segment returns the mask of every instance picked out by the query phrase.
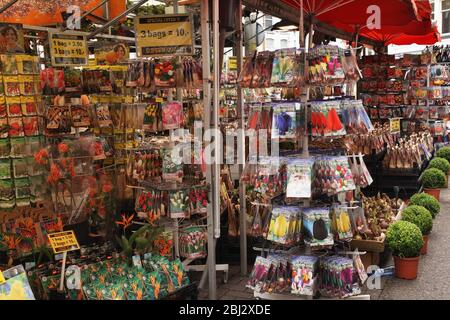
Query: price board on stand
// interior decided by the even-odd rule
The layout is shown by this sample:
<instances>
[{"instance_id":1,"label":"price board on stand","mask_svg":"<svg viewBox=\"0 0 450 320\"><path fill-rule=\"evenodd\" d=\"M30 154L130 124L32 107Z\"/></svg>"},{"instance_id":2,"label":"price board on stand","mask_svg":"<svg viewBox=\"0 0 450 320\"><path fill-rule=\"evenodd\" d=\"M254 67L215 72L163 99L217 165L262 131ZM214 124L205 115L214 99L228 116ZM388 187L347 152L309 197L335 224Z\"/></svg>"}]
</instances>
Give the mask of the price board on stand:
<instances>
[{"instance_id":1,"label":"price board on stand","mask_svg":"<svg viewBox=\"0 0 450 320\"><path fill-rule=\"evenodd\" d=\"M88 65L88 53L89 53L87 45L86 37L83 35L72 34L66 33L50 33L49 36L50 42L51 62L53 66L79 66Z\"/></svg>"},{"instance_id":2,"label":"price board on stand","mask_svg":"<svg viewBox=\"0 0 450 320\"><path fill-rule=\"evenodd\" d=\"M173 55L192 55L194 52L194 32L192 15L186 14L170 14L168 15L160 15L140 17L135 17L135 27L137 54L139 57Z\"/></svg>"},{"instance_id":3,"label":"price board on stand","mask_svg":"<svg viewBox=\"0 0 450 320\"><path fill-rule=\"evenodd\" d=\"M79 250L80 247L74 233L71 229L70 231L66 231L48 234L49 241L54 253L58 254L71 251Z\"/></svg>"}]
</instances>

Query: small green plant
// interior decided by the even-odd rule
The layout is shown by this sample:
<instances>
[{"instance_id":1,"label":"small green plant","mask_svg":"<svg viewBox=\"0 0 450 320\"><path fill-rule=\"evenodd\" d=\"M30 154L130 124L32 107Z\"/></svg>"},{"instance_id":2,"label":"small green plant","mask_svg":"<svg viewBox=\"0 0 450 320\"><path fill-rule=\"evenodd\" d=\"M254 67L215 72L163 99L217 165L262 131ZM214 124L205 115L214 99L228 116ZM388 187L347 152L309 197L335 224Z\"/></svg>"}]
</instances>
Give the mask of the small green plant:
<instances>
[{"instance_id":1,"label":"small green plant","mask_svg":"<svg viewBox=\"0 0 450 320\"><path fill-rule=\"evenodd\" d=\"M450 147L444 147L440 149L439 149L436 154L437 157L444 158L448 161L450 162Z\"/></svg>"},{"instance_id":2,"label":"small green plant","mask_svg":"<svg viewBox=\"0 0 450 320\"><path fill-rule=\"evenodd\" d=\"M428 166L428 168L435 168L441 170L446 176L450 168L450 163L445 158L435 157L435 158L431 160Z\"/></svg>"},{"instance_id":3,"label":"small green plant","mask_svg":"<svg viewBox=\"0 0 450 320\"><path fill-rule=\"evenodd\" d=\"M434 168L430 168L432 169L426 169L423 173L421 177L422 184L424 188L432 189L443 188L445 185L445 175L441 170Z\"/></svg>"},{"instance_id":4,"label":"small green plant","mask_svg":"<svg viewBox=\"0 0 450 320\"><path fill-rule=\"evenodd\" d=\"M387 244L392 251L393 255L402 258L411 258L420 256L420 251L424 243L421 231L416 225L410 222L406 221L397 221L389 226L387 233Z\"/></svg>"},{"instance_id":5,"label":"small green plant","mask_svg":"<svg viewBox=\"0 0 450 320\"><path fill-rule=\"evenodd\" d=\"M424 207L415 205L411 205L405 209L402 213L402 220L410 222L416 225L421 231L423 235L428 235L431 231L433 226L433 222L431 213Z\"/></svg>"},{"instance_id":6,"label":"small green plant","mask_svg":"<svg viewBox=\"0 0 450 320\"><path fill-rule=\"evenodd\" d=\"M420 193L418 194L414 194L410 199L410 204L412 205L416 205L421 206L427 209L431 214L434 219L437 216L440 211L440 203L432 196L428 194L424 193Z\"/></svg>"}]
</instances>

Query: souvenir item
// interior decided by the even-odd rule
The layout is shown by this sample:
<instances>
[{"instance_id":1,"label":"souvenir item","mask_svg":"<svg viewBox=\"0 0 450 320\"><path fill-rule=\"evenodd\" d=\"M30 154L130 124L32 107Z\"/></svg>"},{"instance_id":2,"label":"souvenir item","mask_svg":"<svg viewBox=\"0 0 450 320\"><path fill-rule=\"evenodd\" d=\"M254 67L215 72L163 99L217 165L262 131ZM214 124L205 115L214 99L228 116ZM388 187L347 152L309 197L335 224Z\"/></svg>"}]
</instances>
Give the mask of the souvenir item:
<instances>
[{"instance_id":1,"label":"souvenir item","mask_svg":"<svg viewBox=\"0 0 450 320\"><path fill-rule=\"evenodd\" d=\"M81 105L72 105L70 109L71 109L71 113L72 123L73 127L77 128L78 127L89 127L90 125L90 118L88 110L88 107Z\"/></svg>"},{"instance_id":2,"label":"souvenir item","mask_svg":"<svg viewBox=\"0 0 450 320\"><path fill-rule=\"evenodd\" d=\"M304 208L303 211L303 230L304 230L307 243L312 247L321 246L330 246L334 244L333 237L331 230L331 222L329 216L329 208Z\"/></svg>"}]
</instances>

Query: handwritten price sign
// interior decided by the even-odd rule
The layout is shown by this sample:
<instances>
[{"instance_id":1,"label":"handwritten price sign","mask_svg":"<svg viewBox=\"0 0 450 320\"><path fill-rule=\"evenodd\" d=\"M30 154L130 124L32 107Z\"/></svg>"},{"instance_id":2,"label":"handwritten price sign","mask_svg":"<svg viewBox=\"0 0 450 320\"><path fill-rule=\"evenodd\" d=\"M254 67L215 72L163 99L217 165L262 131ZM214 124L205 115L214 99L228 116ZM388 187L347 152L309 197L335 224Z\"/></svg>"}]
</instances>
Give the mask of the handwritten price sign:
<instances>
[{"instance_id":1,"label":"handwritten price sign","mask_svg":"<svg viewBox=\"0 0 450 320\"><path fill-rule=\"evenodd\" d=\"M141 17L135 17L136 44L138 55L142 57L147 56L176 55L191 55L194 53L193 48L194 44L192 16L183 14L166 15Z\"/></svg>"},{"instance_id":2,"label":"handwritten price sign","mask_svg":"<svg viewBox=\"0 0 450 320\"><path fill-rule=\"evenodd\" d=\"M50 34L50 44L52 63L53 66L73 66L88 65L88 51L87 44L85 36L80 35L66 34Z\"/></svg>"},{"instance_id":3,"label":"handwritten price sign","mask_svg":"<svg viewBox=\"0 0 450 320\"><path fill-rule=\"evenodd\" d=\"M73 231L63 231L65 232L61 232L48 234L48 237L52 248L55 254L57 254L70 251L79 250L80 248L79 244Z\"/></svg>"},{"instance_id":4,"label":"handwritten price sign","mask_svg":"<svg viewBox=\"0 0 450 320\"><path fill-rule=\"evenodd\" d=\"M394 119L390 119L390 132L392 133L396 133L400 132L401 128L401 124L400 120L401 120L400 118L396 118Z\"/></svg>"}]
</instances>

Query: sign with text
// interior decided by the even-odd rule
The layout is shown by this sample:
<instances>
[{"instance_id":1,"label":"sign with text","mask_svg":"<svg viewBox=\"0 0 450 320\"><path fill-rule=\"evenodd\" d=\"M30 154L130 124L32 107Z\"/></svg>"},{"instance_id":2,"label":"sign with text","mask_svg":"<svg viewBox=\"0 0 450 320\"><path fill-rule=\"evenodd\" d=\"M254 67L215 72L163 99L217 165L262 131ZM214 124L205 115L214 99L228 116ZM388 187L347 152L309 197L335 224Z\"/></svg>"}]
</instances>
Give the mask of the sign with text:
<instances>
[{"instance_id":1,"label":"sign with text","mask_svg":"<svg viewBox=\"0 0 450 320\"><path fill-rule=\"evenodd\" d=\"M5 278L4 277L2 271L0 271L0 285L6 282Z\"/></svg>"},{"instance_id":2,"label":"sign with text","mask_svg":"<svg viewBox=\"0 0 450 320\"><path fill-rule=\"evenodd\" d=\"M71 229L70 231L66 231L48 234L49 241L54 253L57 254L65 252L79 250L80 248L79 244L73 231Z\"/></svg>"},{"instance_id":3,"label":"sign with text","mask_svg":"<svg viewBox=\"0 0 450 320\"><path fill-rule=\"evenodd\" d=\"M229 57L228 62L228 69L231 71L237 71L237 57L233 56L231 57Z\"/></svg>"},{"instance_id":4,"label":"sign with text","mask_svg":"<svg viewBox=\"0 0 450 320\"><path fill-rule=\"evenodd\" d=\"M86 37L82 35L69 34L63 33L65 34L50 33L49 36L50 40L51 60L53 66L75 66L88 65L88 49L87 44Z\"/></svg>"},{"instance_id":5,"label":"sign with text","mask_svg":"<svg viewBox=\"0 0 450 320\"><path fill-rule=\"evenodd\" d=\"M390 119L390 132L392 133L396 133L400 132L401 128L400 120L401 120L400 118L396 118L394 119Z\"/></svg>"},{"instance_id":6,"label":"sign with text","mask_svg":"<svg viewBox=\"0 0 450 320\"><path fill-rule=\"evenodd\" d=\"M136 43L138 56L142 57L149 56L178 55L192 55L194 46L193 21L191 15L183 14L171 14L169 15L159 15L135 18Z\"/></svg>"}]
</instances>

